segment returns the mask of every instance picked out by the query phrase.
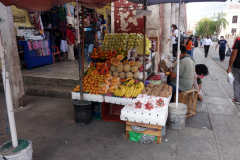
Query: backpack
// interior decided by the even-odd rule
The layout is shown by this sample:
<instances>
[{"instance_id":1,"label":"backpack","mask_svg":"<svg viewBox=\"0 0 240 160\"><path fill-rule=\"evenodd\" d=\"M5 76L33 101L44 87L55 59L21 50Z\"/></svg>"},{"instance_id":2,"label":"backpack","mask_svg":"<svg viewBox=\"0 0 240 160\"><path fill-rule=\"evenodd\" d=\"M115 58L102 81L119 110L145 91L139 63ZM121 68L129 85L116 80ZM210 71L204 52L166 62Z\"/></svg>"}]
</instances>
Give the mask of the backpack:
<instances>
[{"instance_id":1,"label":"backpack","mask_svg":"<svg viewBox=\"0 0 240 160\"><path fill-rule=\"evenodd\" d=\"M180 44L183 44L185 39L186 41L187 39L181 32L180 34ZM175 41L178 42L178 36Z\"/></svg>"}]
</instances>

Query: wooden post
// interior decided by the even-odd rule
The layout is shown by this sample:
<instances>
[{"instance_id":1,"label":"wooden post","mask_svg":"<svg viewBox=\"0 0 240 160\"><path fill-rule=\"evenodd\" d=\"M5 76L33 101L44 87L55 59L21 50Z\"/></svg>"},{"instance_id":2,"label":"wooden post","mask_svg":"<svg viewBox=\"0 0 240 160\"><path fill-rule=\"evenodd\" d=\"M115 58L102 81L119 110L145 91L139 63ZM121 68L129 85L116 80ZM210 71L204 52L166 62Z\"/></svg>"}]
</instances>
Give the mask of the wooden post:
<instances>
[{"instance_id":1,"label":"wooden post","mask_svg":"<svg viewBox=\"0 0 240 160\"><path fill-rule=\"evenodd\" d=\"M0 28L2 37L2 41L3 45L6 50L6 63L7 69L9 73L10 82L12 98L13 100L13 106L16 107L25 106L25 93L24 89L22 76L21 71L19 55L17 47L16 35L15 32L13 18L11 7L7 7L0 3L1 17L1 18L5 20L1 23Z\"/></svg>"},{"instance_id":2,"label":"wooden post","mask_svg":"<svg viewBox=\"0 0 240 160\"><path fill-rule=\"evenodd\" d=\"M146 16L143 16L144 20L144 38L143 36L144 40L143 43L144 41L143 46L143 83L145 86L145 77L146 79L145 72L146 68L145 57L146 43ZM144 10L146 10L146 0L144 0Z\"/></svg>"}]
</instances>

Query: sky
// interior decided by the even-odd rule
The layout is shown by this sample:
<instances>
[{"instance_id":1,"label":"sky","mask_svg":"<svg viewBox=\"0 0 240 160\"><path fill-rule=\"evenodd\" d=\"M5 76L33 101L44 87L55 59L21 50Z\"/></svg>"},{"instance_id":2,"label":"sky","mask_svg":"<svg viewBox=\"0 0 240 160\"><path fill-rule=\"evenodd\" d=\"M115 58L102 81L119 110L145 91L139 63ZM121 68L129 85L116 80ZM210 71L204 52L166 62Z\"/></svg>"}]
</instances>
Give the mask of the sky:
<instances>
[{"instance_id":1,"label":"sky","mask_svg":"<svg viewBox=\"0 0 240 160\"><path fill-rule=\"evenodd\" d=\"M236 3L239 1L237 0L228 0L225 2L204 2L188 3L187 6L187 16L188 30L192 30L194 27L196 22L200 20L202 18L206 16L209 17L214 16L214 12L215 13L222 11L223 11L225 5L229 3Z\"/></svg>"}]
</instances>

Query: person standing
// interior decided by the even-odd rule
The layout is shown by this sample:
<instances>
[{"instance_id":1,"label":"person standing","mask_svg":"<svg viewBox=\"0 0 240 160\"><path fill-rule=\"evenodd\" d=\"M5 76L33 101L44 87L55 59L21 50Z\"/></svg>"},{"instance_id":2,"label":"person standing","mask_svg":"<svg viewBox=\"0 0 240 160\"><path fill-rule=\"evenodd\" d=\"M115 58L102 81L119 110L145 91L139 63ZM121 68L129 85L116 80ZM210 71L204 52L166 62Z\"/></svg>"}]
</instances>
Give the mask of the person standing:
<instances>
[{"instance_id":1,"label":"person standing","mask_svg":"<svg viewBox=\"0 0 240 160\"><path fill-rule=\"evenodd\" d=\"M71 61L75 60L74 55L74 51L75 37L72 31L72 26L73 25L69 24L67 29L66 32L66 36L68 47L68 60L72 60Z\"/></svg>"},{"instance_id":2,"label":"person standing","mask_svg":"<svg viewBox=\"0 0 240 160\"><path fill-rule=\"evenodd\" d=\"M227 70L227 73L230 73L232 70L233 75L235 78L233 84L234 93L234 97L233 102L234 102L239 105L240 105L240 38L237 38L234 43L233 48L232 46L233 52L232 50L231 56L229 62L229 66Z\"/></svg>"},{"instance_id":3,"label":"person standing","mask_svg":"<svg viewBox=\"0 0 240 160\"><path fill-rule=\"evenodd\" d=\"M166 42L167 45L168 43L168 41L171 40L172 42L172 49L173 57L176 57L177 53L177 49L178 45L176 39L178 36L178 30L176 25L174 24L172 24L170 29L171 33L170 32L170 37Z\"/></svg>"},{"instance_id":4,"label":"person standing","mask_svg":"<svg viewBox=\"0 0 240 160\"><path fill-rule=\"evenodd\" d=\"M213 48L213 44L212 41L209 37L209 35L206 36L208 37L204 39L202 45L202 49L204 46L205 53L205 57L209 56L208 55L210 44Z\"/></svg>"},{"instance_id":5,"label":"person standing","mask_svg":"<svg viewBox=\"0 0 240 160\"><path fill-rule=\"evenodd\" d=\"M192 37L192 46L193 44L191 56L193 57L193 53L196 41L196 39L193 35L189 36Z\"/></svg>"},{"instance_id":6,"label":"person standing","mask_svg":"<svg viewBox=\"0 0 240 160\"><path fill-rule=\"evenodd\" d=\"M224 38L224 36L221 36L219 41L218 42L218 43L215 48L216 51L219 44L219 53L220 61L224 61L225 57L226 44L228 47L229 48L230 48L227 42Z\"/></svg>"},{"instance_id":7,"label":"person standing","mask_svg":"<svg viewBox=\"0 0 240 160\"><path fill-rule=\"evenodd\" d=\"M193 45L192 44L192 37L189 37L187 43L186 44L187 54L191 56L192 57L193 57L192 52Z\"/></svg>"},{"instance_id":8,"label":"person standing","mask_svg":"<svg viewBox=\"0 0 240 160\"><path fill-rule=\"evenodd\" d=\"M84 51L85 55L87 58L87 63L89 64L91 62L91 58L90 56L93 51L94 45L94 41L95 39L95 44L97 47L98 43L98 39L97 34L95 27L91 26L90 23L89 18L88 20L86 16L84 19ZM80 34L81 32L81 27L80 29Z\"/></svg>"}]
</instances>

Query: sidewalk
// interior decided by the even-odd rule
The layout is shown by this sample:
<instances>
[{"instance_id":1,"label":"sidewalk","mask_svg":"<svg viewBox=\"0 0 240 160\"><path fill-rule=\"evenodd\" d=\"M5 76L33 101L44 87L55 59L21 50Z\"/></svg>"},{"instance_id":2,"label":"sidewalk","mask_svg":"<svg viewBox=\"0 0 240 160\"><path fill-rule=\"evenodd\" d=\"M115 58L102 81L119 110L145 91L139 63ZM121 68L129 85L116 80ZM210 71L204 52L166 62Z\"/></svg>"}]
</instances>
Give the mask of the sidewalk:
<instances>
[{"instance_id":1,"label":"sidewalk","mask_svg":"<svg viewBox=\"0 0 240 160\"><path fill-rule=\"evenodd\" d=\"M27 106L23 108L15 108L15 114L18 137L28 139L33 142L33 152L34 160L70 160L75 159L98 160L118 160L122 159L143 160L149 159L154 160L204 160L208 159L223 160L238 160L240 151L240 124L239 113L235 106L230 102L228 95L222 90L231 86L227 83L226 72L209 58L205 58L201 49L197 48L194 51L194 57L197 63L204 63L209 67L210 75L203 79L203 94L204 102L198 102L196 115L187 119L185 128L181 130L174 130L167 127L167 133L161 144L142 144L131 141L125 138L125 124L117 122L109 122L93 120L89 125L80 126L74 123L74 114L72 100L30 96L26 96ZM10 135L6 133L6 119L4 94L0 94L0 104L2 104L0 110L0 144L10 140ZM229 88L228 92L232 94L233 91Z\"/></svg>"}]
</instances>

